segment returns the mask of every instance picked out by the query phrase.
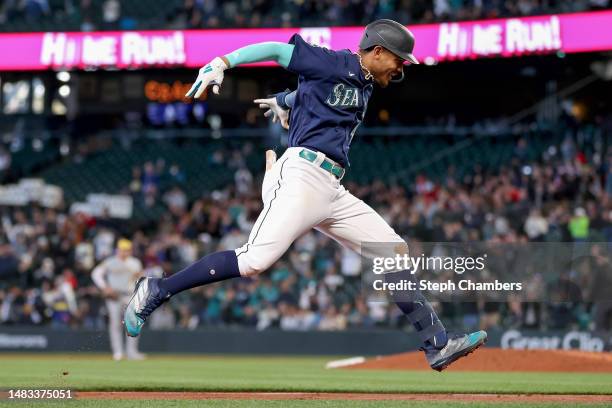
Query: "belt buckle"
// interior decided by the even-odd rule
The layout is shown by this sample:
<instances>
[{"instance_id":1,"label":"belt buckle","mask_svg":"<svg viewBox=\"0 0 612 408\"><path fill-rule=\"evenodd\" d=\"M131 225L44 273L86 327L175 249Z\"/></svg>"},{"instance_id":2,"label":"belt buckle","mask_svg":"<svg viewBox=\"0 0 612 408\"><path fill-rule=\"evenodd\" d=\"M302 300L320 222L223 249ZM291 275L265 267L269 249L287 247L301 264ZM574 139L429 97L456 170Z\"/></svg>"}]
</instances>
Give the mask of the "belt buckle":
<instances>
[{"instance_id":1,"label":"belt buckle","mask_svg":"<svg viewBox=\"0 0 612 408\"><path fill-rule=\"evenodd\" d=\"M330 161L332 165L331 171L332 175L336 176L339 180L340 179L343 177L344 173L344 169L340 166ZM340 174L337 177L334 173L334 169L338 169Z\"/></svg>"}]
</instances>

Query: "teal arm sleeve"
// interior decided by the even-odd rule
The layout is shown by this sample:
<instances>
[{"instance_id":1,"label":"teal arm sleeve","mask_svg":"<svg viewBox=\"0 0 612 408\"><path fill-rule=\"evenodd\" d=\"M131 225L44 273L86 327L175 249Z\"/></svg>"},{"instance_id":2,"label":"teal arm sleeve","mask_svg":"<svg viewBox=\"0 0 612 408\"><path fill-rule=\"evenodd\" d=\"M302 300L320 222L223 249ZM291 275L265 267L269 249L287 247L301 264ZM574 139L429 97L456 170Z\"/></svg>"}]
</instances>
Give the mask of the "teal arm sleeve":
<instances>
[{"instance_id":1,"label":"teal arm sleeve","mask_svg":"<svg viewBox=\"0 0 612 408\"><path fill-rule=\"evenodd\" d=\"M226 57L230 63L230 68L243 64L265 61L275 61L282 66L287 68L291 59L294 47L295 45L278 42L264 42L246 46L227 54Z\"/></svg>"}]
</instances>

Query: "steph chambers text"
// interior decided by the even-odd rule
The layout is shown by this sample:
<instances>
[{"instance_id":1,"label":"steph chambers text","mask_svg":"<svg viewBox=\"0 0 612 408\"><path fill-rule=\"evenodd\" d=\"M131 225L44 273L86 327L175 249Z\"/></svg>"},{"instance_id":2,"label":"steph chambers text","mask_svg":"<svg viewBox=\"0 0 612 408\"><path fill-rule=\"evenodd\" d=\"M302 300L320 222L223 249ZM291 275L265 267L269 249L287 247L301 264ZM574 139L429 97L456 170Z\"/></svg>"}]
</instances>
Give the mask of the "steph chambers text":
<instances>
[{"instance_id":1,"label":"steph chambers text","mask_svg":"<svg viewBox=\"0 0 612 408\"><path fill-rule=\"evenodd\" d=\"M377 291L414 291L418 290L423 291L438 292L442 293L452 291L522 291L523 285L521 282L501 282L497 280L490 282L477 282L470 280L462 280L455 282L450 280L442 282L423 280L416 281L406 280L402 280L394 282L386 282L381 279L373 281L373 289Z\"/></svg>"}]
</instances>

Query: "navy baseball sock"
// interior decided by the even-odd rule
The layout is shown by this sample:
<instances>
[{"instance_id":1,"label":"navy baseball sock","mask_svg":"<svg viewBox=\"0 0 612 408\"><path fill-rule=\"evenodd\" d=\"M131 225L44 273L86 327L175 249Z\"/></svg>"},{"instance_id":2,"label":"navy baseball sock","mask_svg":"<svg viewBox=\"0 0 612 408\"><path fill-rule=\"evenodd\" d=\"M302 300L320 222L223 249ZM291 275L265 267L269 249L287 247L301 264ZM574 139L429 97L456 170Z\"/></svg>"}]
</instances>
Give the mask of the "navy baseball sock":
<instances>
[{"instance_id":1,"label":"navy baseball sock","mask_svg":"<svg viewBox=\"0 0 612 408\"><path fill-rule=\"evenodd\" d=\"M419 335L424 342L426 348L441 349L446 346L448 340L447 333L437 315L433 309L430 303L419 294L423 299L416 301L396 301L396 304L412 324Z\"/></svg>"},{"instance_id":2,"label":"navy baseball sock","mask_svg":"<svg viewBox=\"0 0 612 408\"><path fill-rule=\"evenodd\" d=\"M425 298L421 292L417 290L407 292L405 291L391 292L391 296L396 304L405 315L412 325L423 342L426 349L441 349L446 346L448 339L447 332L430 303ZM407 270L394 273L389 273L384 275L386 281L390 283L397 283L403 280L415 281L416 277Z\"/></svg>"},{"instance_id":3,"label":"navy baseball sock","mask_svg":"<svg viewBox=\"0 0 612 408\"><path fill-rule=\"evenodd\" d=\"M237 258L234 250L217 252L206 256L182 270L174 274L167 278L162 279L159 283L159 288L173 295L188 289L241 276L239 270Z\"/></svg>"}]
</instances>

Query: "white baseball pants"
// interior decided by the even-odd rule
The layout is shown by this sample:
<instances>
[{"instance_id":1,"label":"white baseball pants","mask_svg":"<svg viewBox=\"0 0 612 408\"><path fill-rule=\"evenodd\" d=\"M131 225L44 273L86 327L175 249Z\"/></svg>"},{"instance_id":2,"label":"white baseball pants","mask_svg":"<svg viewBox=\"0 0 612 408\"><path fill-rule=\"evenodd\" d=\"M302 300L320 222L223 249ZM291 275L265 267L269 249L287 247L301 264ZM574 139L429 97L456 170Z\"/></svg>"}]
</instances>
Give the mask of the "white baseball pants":
<instances>
[{"instance_id":1,"label":"white baseball pants","mask_svg":"<svg viewBox=\"0 0 612 408\"><path fill-rule=\"evenodd\" d=\"M318 152L316 162L310 162L299 156L302 147L293 147L287 149L281 158L275 162L271 169L267 170L262 185L262 197L264 208L255 223L246 244L235 250L241 275L250 276L263 272L281 257L294 241L310 229L314 228L329 236L344 246L361 254L361 243L397 243L397 246L384 246L393 249L392 253L364 253L363 256L389 256L407 251L407 247L401 237L369 206L346 190L337 178L319 166L325 158L325 154ZM378 251L386 252L390 249L379 249Z\"/></svg>"}]
</instances>

